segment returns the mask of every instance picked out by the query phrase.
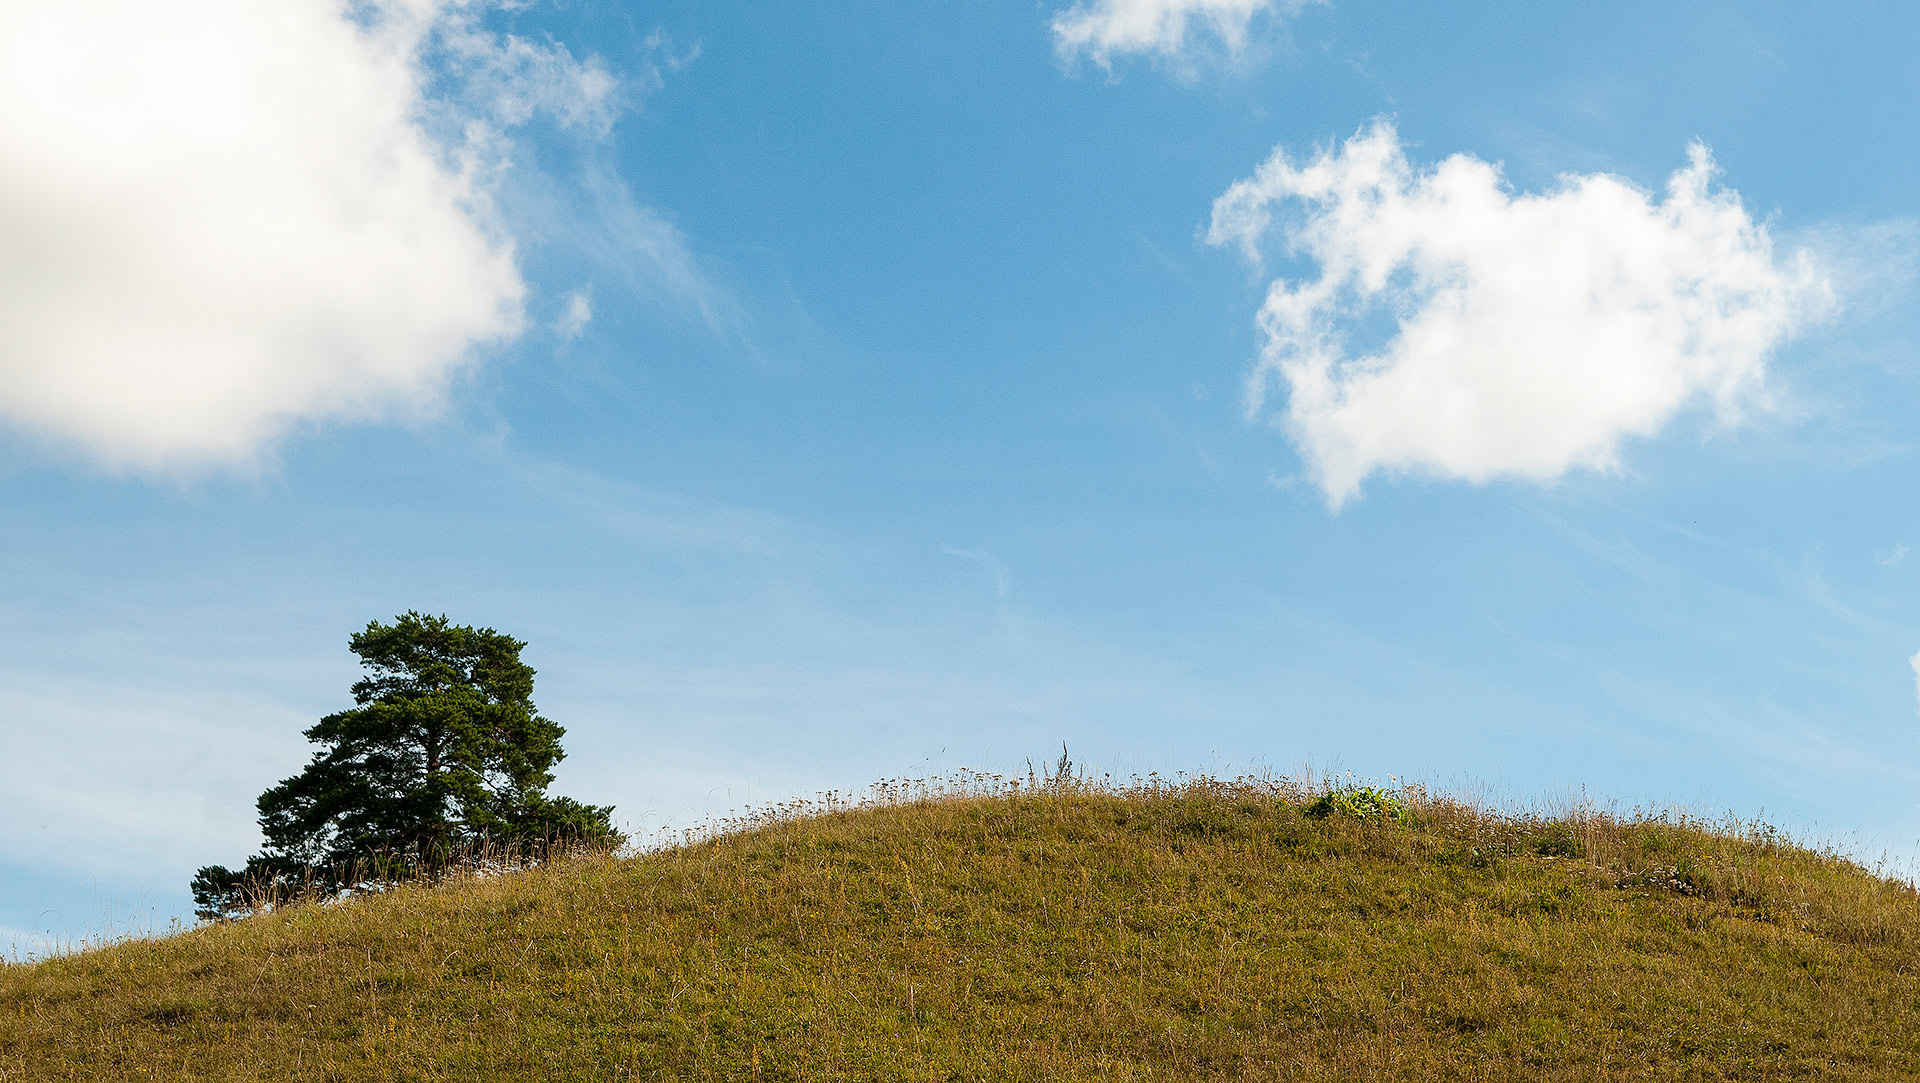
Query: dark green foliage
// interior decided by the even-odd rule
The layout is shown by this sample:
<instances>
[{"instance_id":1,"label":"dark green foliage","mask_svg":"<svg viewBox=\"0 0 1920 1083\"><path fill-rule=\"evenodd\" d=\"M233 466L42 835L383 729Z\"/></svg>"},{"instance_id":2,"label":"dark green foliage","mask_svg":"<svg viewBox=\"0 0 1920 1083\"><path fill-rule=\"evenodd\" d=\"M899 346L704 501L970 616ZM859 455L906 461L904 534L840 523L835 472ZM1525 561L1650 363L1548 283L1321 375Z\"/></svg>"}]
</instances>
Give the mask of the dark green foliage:
<instances>
[{"instance_id":1,"label":"dark green foliage","mask_svg":"<svg viewBox=\"0 0 1920 1083\"><path fill-rule=\"evenodd\" d=\"M225 916L312 890L335 891L364 883L390 881L483 847L529 855L557 842L605 844L617 838L609 822L610 809L546 795L552 768L562 757L562 727L539 714L531 699L535 671L519 659L525 643L493 630L451 625L447 618L408 612L389 625L374 621L349 641L368 673L350 689L357 706L323 718L304 735L321 747L304 771L265 792L257 802L267 849L238 871L212 865L200 870L191 884L200 916Z\"/></svg>"}]
</instances>

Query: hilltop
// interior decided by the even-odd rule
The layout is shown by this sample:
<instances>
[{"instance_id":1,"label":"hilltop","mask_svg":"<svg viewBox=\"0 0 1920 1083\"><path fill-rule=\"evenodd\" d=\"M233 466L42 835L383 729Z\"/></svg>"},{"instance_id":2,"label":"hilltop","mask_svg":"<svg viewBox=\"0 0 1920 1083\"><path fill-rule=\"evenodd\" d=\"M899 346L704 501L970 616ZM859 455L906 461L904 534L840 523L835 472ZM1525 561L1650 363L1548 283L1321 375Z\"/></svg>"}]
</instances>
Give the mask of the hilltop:
<instances>
[{"instance_id":1,"label":"hilltop","mask_svg":"<svg viewBox=\"0 0 1920 1083\"><path fill-rule=\"evenodd\" d=\"M640 856L583 855L526 871L407 886L346 902L295 907L173 936L0 969L0 1079L1282 1080L1897 1079L1920 1075L1920 903L1912 888L1754 826L1580 811L1555 816L1500 814L1415 789L1326 800L1288 783L1260 779L1027 786L979 778L933 787L880 789L876 800L788 806Z\"/></svg>"}]
</instances>

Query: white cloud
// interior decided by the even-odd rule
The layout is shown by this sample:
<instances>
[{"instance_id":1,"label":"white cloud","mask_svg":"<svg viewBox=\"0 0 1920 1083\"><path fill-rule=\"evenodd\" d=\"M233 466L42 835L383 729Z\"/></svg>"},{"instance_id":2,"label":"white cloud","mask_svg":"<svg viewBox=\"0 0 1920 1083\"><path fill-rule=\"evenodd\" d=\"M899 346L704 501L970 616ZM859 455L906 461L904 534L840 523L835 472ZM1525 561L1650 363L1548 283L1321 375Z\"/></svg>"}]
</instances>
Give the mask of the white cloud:
<instances>
[{"instance_id":1,"label":"white cloud","mask_svg":"<svg viewBox=\"0 0 1920 1083\"><path fill-rule=\"evenodd\" d=\"M555 332L564 341L571 341L579 337L585 330L592 318L592 310L590 298L586 290L574 290L568 296L566 309L555 325Z\"/></svg>"},{"instance_id":2,"label":"white cloud","mask_svg":"<svg viewBox=\"0 0 1920 1083\"><path fill-rule=\"evenodd\" d=\"M1192 48L1197 32L1209 32L1231 54L1239 54L1248 44L1251 23L1256 15L1270 13L1293 14L1314 0L1079 0L1072 8L1058 13L1051 24L1059 56L1071 61L1084 54L1105 68L1116 54L1143 53L1177 58Z\"/></svg>"},{"instance_id":3,"label":"white cloud","mask_svg":"<svg viewBox=\"0 0 1920 1083\"><path fill-rule=\"evenodd\" d=\"M542 113L555 117L564 125L604 137L623 109L620 84L596 57L577 61L562 43L539 45L511 35L497 36L481 28L472 17L472 7L437 0L438 20L431 41L436 58L458 74L465 103L497 125L519 125Z\"/></svg>"},{"instance_id":4,"label":"white cloud","mask_svg":"<svg viewBox=\"0 0 1920 1083\"><path fill-rule=\"evenodd\" d=\"M1807 252L1777 259L1766 225L1753 221L1733 191L1713 188L1711 156L1697 144L1660 198L1620 178L1602 174L1566 175L1551 193L1513 195L1494 165L1462 153L1427 171L1410 166L1392 126L1381 122L1301 166L1278 150L1252 178L1237 183L1215 202L1208 240L1215 244L1238 242L1257 264L1277 206L1299 209L1281 228L1288 251L1318 264L1318 277L1274 281L1259 314L1264 353L1249 382L1249 411L1259 415L1276 377L1289 391L1281 417L1332 507L1340 507L1373 471L1410 472L1477 482L1504 476L1549 480L1577 467L1612 468L1623 438L1653 434L1689 403L1707 401L1729 422L1762 391L1766 357L1794 330L1832 305L1832 289Z\"/></svg>"},{"instance_id":5,"label":"white cloud","mask_svg":"<svg viewBox=\"0 0 1920 1083\"><path fill-rule=\"evenodd\" d=\"M332 0L70 1L0 7L0 419L50 439L82 446L107 463L142 468L247 458L297 420L357 418L432 408L478 344L509 339L521 329L524 286L491 205L489 185L512 151L505 132L540 111L567 125L602 133L619 107L617 82L595 63L480 29L476 5L453 0L388 0L351 6Z\"/></svg>"},{"instance_id":6,"label":"white cloud","mask_svg":"<svg viewBox=\"0 0 1920 1083\"><path fill-rule=\"evenodd\" d=\"M1909 659L1910 665L1915 674L1916 680L1916 695L1920 697L1920 653L1917 653Z\"/></svg>"}]
</instances>

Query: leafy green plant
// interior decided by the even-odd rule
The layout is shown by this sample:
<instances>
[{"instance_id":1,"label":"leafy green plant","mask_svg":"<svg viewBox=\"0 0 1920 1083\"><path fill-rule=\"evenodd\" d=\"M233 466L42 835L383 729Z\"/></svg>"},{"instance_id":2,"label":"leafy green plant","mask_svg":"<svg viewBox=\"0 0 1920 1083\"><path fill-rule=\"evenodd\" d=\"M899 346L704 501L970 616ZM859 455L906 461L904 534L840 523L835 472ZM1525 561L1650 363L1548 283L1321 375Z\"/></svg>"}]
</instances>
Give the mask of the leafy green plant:
<instances>
[{"instance_id":1,"label":"leafy green plant","mask_svg":"<svg viewBox=\"0 0 1920 1083\"><path fill-rule=\"evenodd\" d=\"M1405 803L1379 788L1368 786L1331 790L1321 794L1303 808L1304 814L1315 819L1325 819L1337 813L1362 820L1382 819L1400 823L1408 822L1412 816Z\"/></svg>"}]
</instances>

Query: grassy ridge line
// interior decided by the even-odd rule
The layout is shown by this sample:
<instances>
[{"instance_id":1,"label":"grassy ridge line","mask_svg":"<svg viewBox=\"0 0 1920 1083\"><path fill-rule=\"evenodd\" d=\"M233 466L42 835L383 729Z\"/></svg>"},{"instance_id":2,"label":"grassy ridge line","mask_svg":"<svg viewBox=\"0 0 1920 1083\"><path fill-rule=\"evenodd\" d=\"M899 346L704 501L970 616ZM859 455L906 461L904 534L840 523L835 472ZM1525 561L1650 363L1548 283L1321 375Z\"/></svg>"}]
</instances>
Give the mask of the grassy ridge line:
<instances>
[{"instance_id":1,"label":"grassy ridge line","mask_svg":"<svg viewBox=\"0 0 1920 1083\"><path fill-rule=\"evenodd\" d=\"M979 775L952 783L884 788L865 806L840 798L746 817L714 837L628 859L585 858L509 876L399 889L344 905L302 907L163 939L0 970L0 1079L1034 1079L1905 1079L1920 1074L1920 902L1910 888L1760 830L1580 812L1553 818L1502 815L1415 790L1398 792L1413 821L1308 816L1304 789L1268 779L1023 786Z\"/></svg>"}]
</instances>

